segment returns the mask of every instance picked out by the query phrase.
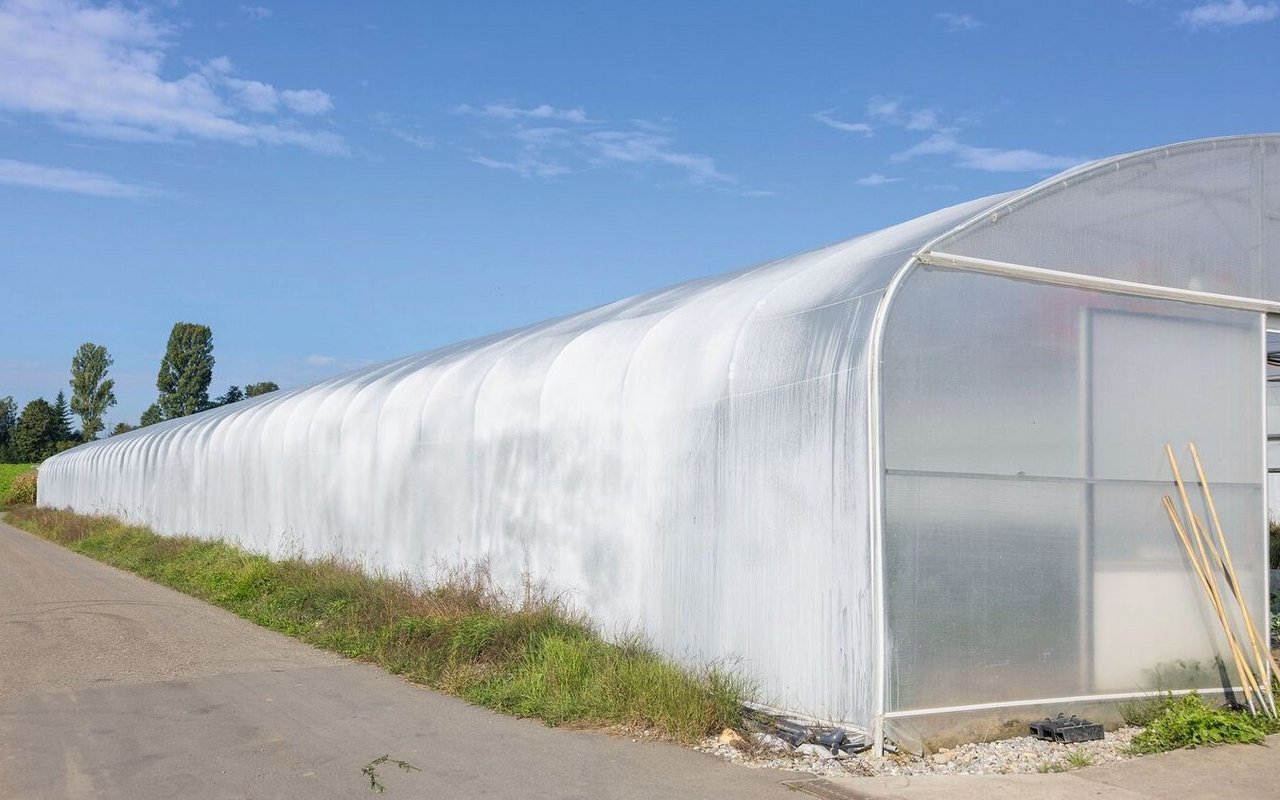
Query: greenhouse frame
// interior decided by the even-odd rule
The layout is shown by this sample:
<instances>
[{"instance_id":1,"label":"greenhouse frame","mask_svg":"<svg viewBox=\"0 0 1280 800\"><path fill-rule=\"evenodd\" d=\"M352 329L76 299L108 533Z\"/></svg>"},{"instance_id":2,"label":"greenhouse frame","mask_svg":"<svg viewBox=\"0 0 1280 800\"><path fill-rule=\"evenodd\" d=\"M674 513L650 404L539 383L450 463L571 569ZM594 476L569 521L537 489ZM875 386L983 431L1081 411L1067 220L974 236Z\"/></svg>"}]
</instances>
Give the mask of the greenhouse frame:
<instances>
[{"instance_id":1,"label":"greenhouse frame","mask_svg":"<svg viewBox=\"0 0 1280 800\"><path fill-rule=\"evenodd\" d=\"M428 579L435 566L484 558L502 585L517 586L525 575L566 591L607 632L642 631L662 651L691 664L728 659L758 684L763 703L791 714L841 724L908 748L1017 730L1018 722L1065 710L1113 718L1117 702L1152 689L1228 691L1238 683L1220 631L1160 502L1173 491L1165 444L1172 444L1189 475L1188 442L1200 450L1257 629L1268 630L1267 545L1269 434L1280 431L1280 401L1268 404L1268 328L1280 329L1280 135L1253 135L1194 141L1091 162L1024 190L970 202L797 256L653 292L529 327L446 347L90 443L50 458L40 468L39 505L118 517L165 533L221 538L270 554L334 555Z\"/></svg>"}]
</instances>

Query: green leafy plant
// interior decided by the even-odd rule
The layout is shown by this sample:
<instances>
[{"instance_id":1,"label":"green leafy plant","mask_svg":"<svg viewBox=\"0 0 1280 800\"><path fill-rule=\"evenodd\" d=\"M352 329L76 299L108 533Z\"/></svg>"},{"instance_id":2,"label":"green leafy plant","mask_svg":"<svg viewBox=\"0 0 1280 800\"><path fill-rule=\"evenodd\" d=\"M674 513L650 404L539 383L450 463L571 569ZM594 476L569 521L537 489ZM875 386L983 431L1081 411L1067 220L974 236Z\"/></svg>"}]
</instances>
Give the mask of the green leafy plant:
<instances>
[{"instance_id":1,"label":"green leafy plant","mask_svg":"<svg viewBox=\"0 0 1280 800\"><path fill-rule=\"evenodd\" d=\"M1152 712L1145 730L1135 736L1129 749L1136 754L1147 754L1179 749L1234 743L1261 744L1275 722L1245 712L1210 706L1198 694L1193 693L1177 697L1167 694L1150 708Z\"/></svg>"},{"instance_id":2,"label":"green leafy plant","mask_svg":"<svg viewBox=\"0 0 1280 800\"><path fill-rule=\"evenodd\" d=\"M380 781L376 768L388 762L406 772L415 771L422 771L417 767L403 760L391 759L389 754L384 754L365 765L362 769L362 774L368 777L370 781L370 790L379 793L385 792L385 787Z\"/></svg>"}]
</instances>

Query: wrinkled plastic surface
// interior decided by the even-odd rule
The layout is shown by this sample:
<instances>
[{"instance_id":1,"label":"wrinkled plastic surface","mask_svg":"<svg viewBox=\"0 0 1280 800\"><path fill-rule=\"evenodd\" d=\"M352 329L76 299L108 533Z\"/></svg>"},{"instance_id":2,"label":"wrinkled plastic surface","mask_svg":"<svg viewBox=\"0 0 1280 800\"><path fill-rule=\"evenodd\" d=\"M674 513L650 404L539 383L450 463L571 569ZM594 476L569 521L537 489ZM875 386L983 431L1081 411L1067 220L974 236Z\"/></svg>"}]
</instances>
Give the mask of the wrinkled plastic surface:
<instances>
[{"instance_id":1,"label":"wrinkled plastic surface","mask_svg":"<svg viewBox=\"0 0 1280 800\"><path fill-rule=\"evenodd\" d=\"M867 723L871 714L872 601L868 496L866 343L877 306L887 284L916 248L989 205L980 200L890 229L769 264L644 295L544 324L379 365L298 390L274 394L83 446L48 461L42 472L40 504L117 515L167 533L229 538L266 553L335 554L429 578L436 563L486 558L504 585L518 588L523 573L571 594L606 630L641 629L666 651L693 662L738 657L770 703L808 715Z\"/></svg>"}]
</instances>

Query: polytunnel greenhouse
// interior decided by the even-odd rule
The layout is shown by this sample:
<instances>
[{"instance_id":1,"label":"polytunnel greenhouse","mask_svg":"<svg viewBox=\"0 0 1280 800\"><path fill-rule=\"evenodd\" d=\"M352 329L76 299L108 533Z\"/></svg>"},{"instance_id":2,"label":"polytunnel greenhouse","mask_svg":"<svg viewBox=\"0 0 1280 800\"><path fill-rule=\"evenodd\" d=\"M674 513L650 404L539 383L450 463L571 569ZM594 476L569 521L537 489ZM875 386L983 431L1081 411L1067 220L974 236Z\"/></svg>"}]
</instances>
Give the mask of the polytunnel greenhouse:
<instances>
[{"instance_id":1,"label":"polytunnel greenhouse","mask_svg":"<svg viewBox=\"0 0 1280 800\"><path fill-rule=\"evenodd\" d=\"M1198 444L1255 624L1267 631L1267 439L1280 417L1267 401L1268 328L1280 328L1280 135L1195 141L1092 162L1019 192L976 200L811 252L646 294L533 326L427 352L77 447L41 466L39 505L119 516L164 533L226 538L258 551L333 554L420 575L431 565L483 558L506 585L528 575L569 591L605 630L642 630L665 652L690 662L734 658L772 707L853 727L910 746L948 736L989 735L992 726L1075 709L1102 716L1119 701L1150 688L1223 690L1235 684L1221 636L1160 502L1173 486L1164 445Z\"/></svg>"}]
</instances>

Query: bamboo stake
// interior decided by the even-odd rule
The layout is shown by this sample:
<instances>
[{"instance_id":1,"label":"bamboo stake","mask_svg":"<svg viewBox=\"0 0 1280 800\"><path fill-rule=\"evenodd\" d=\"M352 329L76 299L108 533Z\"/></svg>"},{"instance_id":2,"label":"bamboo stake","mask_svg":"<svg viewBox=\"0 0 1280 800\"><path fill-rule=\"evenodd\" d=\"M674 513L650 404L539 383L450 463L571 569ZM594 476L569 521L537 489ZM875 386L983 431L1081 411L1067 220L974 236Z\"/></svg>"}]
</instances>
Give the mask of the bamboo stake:
<instances>
[{"instance_id":1,"label":"bamboo stake","mask_svg":"<svg viewBox=\"0 0 1280 800\"><path fill-rule=\"evenodd\" d=\"M1264 670L1261 675L1255 674L1238 636L1236 636L1234 627L1230 627L1230 613L1214 578L1212 563L1205 552L1205 546L1217 562L1221 563L1221 559L1209 536L1207 528L1198 515L1192 515L1192 526L1203 557L1203 567L1212 587L1223 621L1224 626L1228 626L1229 631L1234 642L1233 646L1239 655L1240 662L1247 670L1250 686L1265 713L1270 713L1270 705L1268 696L1262 688L1262 683L1267 678Z\"/></svg>"},{"instance_id":2,"label":"bamboo stake","mask_svg":"<svg viewBox=\"0 0 1280 800\"><path fill-rule=\"evenodd\" d=\"M1252 692L1263 709L1269 713L1269 705L1260 683L1247 659L1231 624L1226 605L1218 588L1206 547L1213 549L1212 543L1204 526L1192 509L1187 491L1171 449L1166 447L1170 456L1176 483L1190 522L1191 531L1194 537L1207 587L1228 637L1228 643L1237 661L1237 667L1246 689ZM1257 708L1247 694L1251 711L1257 714Z\"/></svg>"},{"instance_id":3,"label":"bamboo stake","mask_svg":"<svg viewBox=\"0 0 1280 800\"><path fill-rule=\"evenodd\" d=\"M1260 699L1265 710L1270 716L1275 716L1275 708L1273 696L1269 690L1268 671L1265 662L1259 662L1254 682L1260 692ZM1226 572L1226 564L1209 536L1207 526L1197 514L1194 518L1194 523L1199 532L1203 536L1208 548L1216 563ZM1248 620L1248 611L1237 589L1235 596L1242 617ZM1259 656L1256 639L1251 636L1250 640L1255 656ZM1227 574L1227 581L1230 585L1234 580L1234 576Z\"/></svg>"},{"instance_id":4,"label":"bamboo stake","mask_svg":"<svg viewBox=\"0 0 1280 800\"><path fill-rule=\"evenodd\" d=\"M1246 701L1252 711L1256 710L1250 693L1253 688L1252 675L1245 662L1220 604L1211 588L1208 576L1192 545L1172 500L1166 495L1161 499L1190 561L1194 572L1210 600L1216 614L1226 633L1229 648L1243 687Z\"/></svg>"},{"instance_id":5,"label":"bamboo stake","mask_svg":"<svg viewBox=\"0 0 1280 800\"><path fill-rule=\"evenodd\" d=\"M1237 575L1208 481L1195 442L1190 442L1189 447L1205 499L1207 508L1222 550L1221 557L1224 569L1243 618L1261 678L1265 679L1269 672L1269 659L1263 656L1264 651L1269 652L1269 647L1262 646L1261 640L1240 589ZM1277 715L1274 696L1270 691L1270 682L1267 681L1269 708L1272 715Z\"/></svg>"},{"instance_id":6,"label":"bamboo stake","mask_svg":"<svg viewBox=\"0 0 1280 800\"><path fill-rule=\"evenodd\" d=\"M1207 532L1203 532L1196 524L1196 512L1192 507L1192 501L1187 493L1187 484L1183 484L1183 473L1178 466L1178 459L1174 455L1174 448L1165 443L1165 453L1169 458L1169 465L1174 473L1174 482L1178 487L1178 494L1183 502L1183 508L1187 509L1187 518L1194 534L1208 584L1208 589L1215 600L1224 626L1232 640L1235 634L1226 611L1226 604L1222 602L1222 596L1217 589L1217 581L1213 580L1212 564L1208 560L1208 555L1204 550L1204 543L1208 538ZM1253 668L1248 666L1248 660L1244 661L1248 674L1249 682L1258 693L1258 698L1264 709L1270 709L1257 678L1253 676ZM1262 675L1262 680L1266 680L1266 675ZM1237 642L1235 648L1240 649Z\"/></svg>"}]
</instances>

